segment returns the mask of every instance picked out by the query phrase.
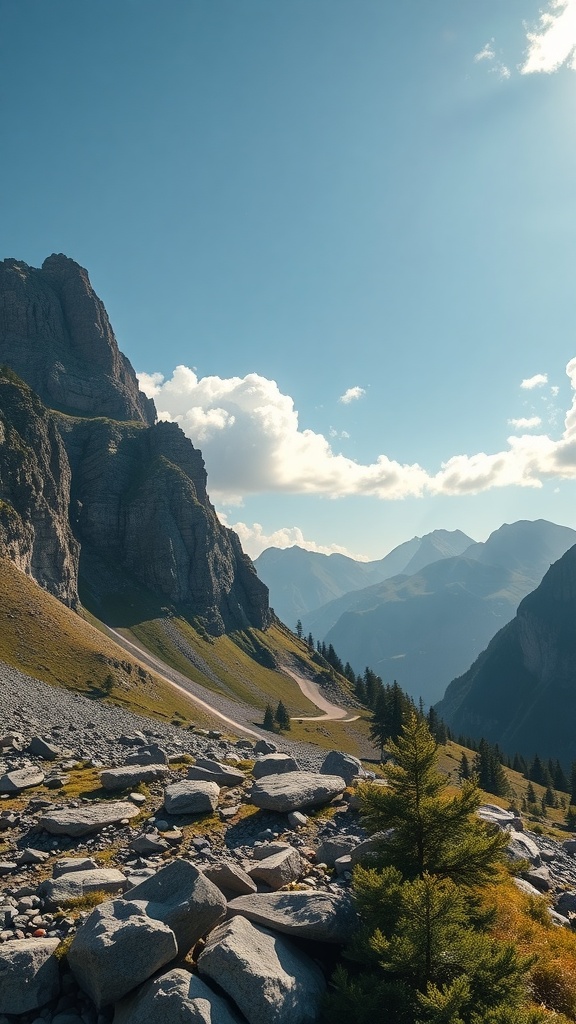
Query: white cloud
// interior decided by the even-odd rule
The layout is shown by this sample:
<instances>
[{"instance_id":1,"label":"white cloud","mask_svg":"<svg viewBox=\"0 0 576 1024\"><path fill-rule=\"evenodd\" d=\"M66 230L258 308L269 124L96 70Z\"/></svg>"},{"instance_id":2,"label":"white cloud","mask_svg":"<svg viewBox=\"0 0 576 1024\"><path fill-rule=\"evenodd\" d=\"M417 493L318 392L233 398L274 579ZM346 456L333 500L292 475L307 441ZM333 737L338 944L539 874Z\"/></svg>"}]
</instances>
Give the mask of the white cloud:
<instances>
[{"instance_id":1,"label":"white cloud","mask_svg":"<svg viewBox=\"0 0 576 1024\"><path fill-rule=\"evenodd\" d=\"M322 495L334 498L355 495L373 496L386 500L434 494L467 494L510 485L539 488L547 478L576 479L576 394L565 417L564 432L558 441L543 433L509 437L505 449L497 453L456 454L447 459L434 475L416 463L402 464L381 453L372 464L363 464L334 453L325 435L300 427L292 398L281 393L276 383L257 374L225 379L216 377L198 378L192 370L180 365L166 382L157 374L139 376L142 388L155 399L161 418L177 421L194 443L202 432L202 450L209 472L211 495L228 503L248 493L285 492ZM547 375L538 374L523 381L521 386L530 389L547 383ZM566 372L576 393L576 358L568 363Z\"/></svg>"},{"instance_id":2,"label":"white cloud","mask_svg":"<svg viewBox=\"0 0 576 1024\"><path fill-rule=\"evenodd\" d=\"M550 390L551 390L551 394L553 397L557 397L559 393L560 389L559 386L552 386Z\"/></svg>"},{"instance_id":3,"label":"white cloud","mask_svg":"<svg viewBox=\"0 0 576 1024\"><path fill-rule=\"evenodd\" d=\"M357 385L346 390L344 394L339 397L338 401L344 404L348 404L363 397L366 393L365 389Z\"/></svg>"},{"instance_id":4,"label":"white cloud","mask_svg":"<svg viewBox=\"0 0 576 1024\"><path fill-rule=\"evenodd\" d=\"M547 374L537 374L533 376L522 380L520 386L523 389L531 390L537 387L541 387L548 383L548 378Z\"/></svg>"},{"instance_id":5,"label":"white cloud","mask_svg":"<svg viewBox=\"0 0 576 1024\"><path fill-rule=\"evenodd\" d=\"M552 73L564 66L576 71L576 0L550 0L547 10L541 12L539 25L534 32L527 32L528 48L524 62L519 69L522 74L541 73Z\"/></svg>"},{"instance_id":6,"label":"white cloud","mask_svg":"<svg viewBox=\"0 0 576 1024\"><path fill-rule=\"evenodd\" d=\"M267 535L260 523L247 524L243 522L229 523L227 514L218 509L218 516L224 525L234 530L240 538L243 549L253 559L257 558L260 553L268 547L287 548L296 545L303 549L328 555L335 553L343 554L358 561L368 561L367 556L352 553L345 547L334 544L330 545L322 545L306 539L299 527L283 527Z\"/></svg>"},{"instance_id":7,"label":"white cloud","mask_svg":"<svg viewBox=\"0 0 576 1024\"><path fill-rule=\"evenodd\" d=\"M524 417L515 419L511 419L507 422L516 429L532 429L541 426L542 422L541 418L537 416L533 416L528 418Z\"/></svg>"},{"instance_id":8,"label":"white cloud","mask_svg":"<svg viewBox=\"0 0 576 1024\"><path fill-rule=\"evenodd\" d=\"M484 61L492 61L495 59L494 38L492 38L479 52L474 55L474 60L476 63Z\"/></svg>"}]
</instances>

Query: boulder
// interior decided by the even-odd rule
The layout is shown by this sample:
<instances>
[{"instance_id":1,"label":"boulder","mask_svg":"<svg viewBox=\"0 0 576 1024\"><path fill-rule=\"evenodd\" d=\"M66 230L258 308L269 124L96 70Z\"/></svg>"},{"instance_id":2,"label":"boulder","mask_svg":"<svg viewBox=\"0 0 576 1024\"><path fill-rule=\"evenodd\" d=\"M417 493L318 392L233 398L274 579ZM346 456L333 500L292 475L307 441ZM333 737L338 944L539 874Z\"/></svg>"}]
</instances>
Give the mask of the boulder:
<instances>
[{"instance_id":1,"label":"boulder","mask_svg":"<svg viewBox=\"0 0 576 1024\"><path fill-rule=\"evenodd\" d=\"M562 842L562 849L568 854L572 856L576 856L576 838L571 838Z\"/></svg>"},{"instance_id":2,"label":"boulder","mask_svg":"<svg viewBox=\"0 0 576 1024\"><path fill-rule=\"evenodd\" d=\"M536 867L540 866L541 862L540 852L536 843L526 834L510 831L509 835L510 837L505 852L511 861L526 860Z\"/></svg>"},{"instance_id":3,"label":"boulder","mask_svg":"<svg viewBox=\"0 0 576 1024\"><path fill-rule=\"evenodd\" d=\"M125 875L117 869L109 869L97 868L83 871L74 871L42 882L38 891L39 895L43 898L48 909L52 909L94 892L103 892L109 895L117 894L124 891L128 885Z\"/></svg>"},{"instance_id":4,"label":"boulder","mask_svg":"<svg viewBox=\"0 0 576 1024\"><path fill-rule=\"evenodd\" d=\"M187 777L191 780L202 780L216 783L220 787L231 787L244 784L245 776L243 772L228 766L220 765L216 762L209 762L215 768L209 768L197 763L188 769Z\"/></svg>"},{"instance_id":5,"label":"boulder","mask_svg":"<svg viewBox=\"0 0 576 1024\"><path fill-rule=\"evenodd\" d=\"M270 753L254 763L252 774L255 779L259 779L268 776L300 771L300 767L296 761L289 755L282 753Z\"/></svg>"},{"instance_id":6,"label":"boulder","mask_svg":"<svg viewBox=\"0 0 576 1024\"><path fill-rule=\"evenodd\" d=\"M228 912L230 916L240 915L255 923L277 932L285 933L296 938L343 945L348 942L358 920L351 897L321 890L309 891L277 892L239 896L228 903Z\"/></svg>"},{"instance_id":7,"label":"boulder","mask_svg":"<svg viewBox=\"0 0 576 1024\"><path fill-rule=\"evenodd\" d=\"M69 807L46 814L40 820L40 826L49 833L56 835L66 835L72 837L79 837L100 831L104 827L121 823L124 819L130 819L139 813L138 809L134 804L127 802L102 801L104 802L92 804L75 808Z\"/></svg>"},{"instance_id":8,"label":"boulder","mask_svg":"<svg viewBox=\"0 0 576 1024\"><path fill-rule=\"evenodd\" d=\"M146 982L137 992L118 1003L115 1009L114 1024L240 1024L240 1019L229 1004L198 977L180 968L175 969L155 979Z\"/></svg>"},{"instance_id":9,"label":"boulder","mask_svg":"<svg viewBox=\"0 0 576 1024\"><path fill-rule=\"evenodd\" d=\"M59 994L59 962L53 955L60 939L30 938L0 943L0 1014L24 1014L37 1009L54 998Z\"/></svg>"},{"instance_id":10,"label":"boulder","mask_svg":"<svg viewBox=\"0 0 576 1024\"><path fill-rule=\"evenodd\" d=\"M353 849L359 845L358 838L349 836L336 836L333 838L327 838L322 841L318 847L315 854L315 859L317 863L323 863L332 868L339 858L350 854Z\"/></svg>"},{"instance_id":11,"label":"boulder","mask_svg":"<svg viewBox=\"0 0 576 1024\"><path fill-rule=\"evenodd\" d=\"M291 772L281 775L269 776L257 781L252 788L250 800L253 804L260 808L286 813L308 807L322 806L345 789L345 781L342 777L306 772Z\"/></svg>"},{"instance_id":12,"label":"boulder","mask_svg":"<svg viewBox=\"0 0 576 1024\"><path fill-rule=\"evenodd\" d=\"M274 890L279 889L293 881L297 881L303 873L303 861L298 851L290 847L260 861L249 871L250 877L264 883Z\"/></svg>"},{"instance_id":13,"label":"boulder","mask_svg":"<svg viewBox=\"0 0 576 1024\"><path fill-rule=\"evenodd\" d=\"M237 916L219 926L209 936L204 950L198 960L199 972L212 978L231 997L250 1024L313 1024L317 1019L320 1002L325 990L324 976L310 958L295 948L289 941L252 924L243 917Z\"/></svg>"},{"instance_id":14,"label":"boulder","mask_svg":"<svg viewBox=\"0 0 576 1024\"><path fill-rule=\"evenodd\" d=\"M43 772L34 767L30 767L8 772L0 777L0 793L18 793L27 788L38 786L44 781L45 775Z\"/></svg>"},{"instance_id":15,"label":"boulder","mask_svg":"<svg viewBox=\"0 0 576 1024\"><path fill-rule=\"evenodd\" d=\"M129 849L142 855L161 853L170 848L168 841L155 832L150 832L142 834L129 843Z\"/></svg>"},{"instance_id":16,"label":"boulder","mask_svg":"<svg viewBox=\"0 0 576 1024\"><path fill-rule=\"evenodd\" d=\"M254 753L259 754L265 754L276 753L278 749L276 744L270 740L260 739L255 743L254 748Z\"/></svg>"},{"instance_id":17,"label":"boulder","mask_svg":"<svg viewBox=\"0 0 576 1024\"><path fill-rule=\"evenodd\" d=\"M215 782L199 780L198 781L186 780L166 786L164 797L164 806L167 813L177 815L196 814L214 811L218 803L219 787Z\"/></svg>"},{"instance_id":18,"label":"boulder","mask_svg":"<svg viewBox=\"0 0 576 1024\"><path fill-rule=\"evenodd\" d=\"M523 825L522 821L515 812L509 811L502 808L497 805L486 804L478 808L476 813L479 818L491 824L494 824L503 829L509 827L518 832L523 831Z\"/></svg>"},{"instance_id":19,"label":"boulder","mask_svg":"<svg viewBox=\"0 0 576 1024\"><path fill-rule=\"evenodd\" d=\"M28 750L32 755L41 757L42 759L51 761L56 760L60 753L59 748L40 737L36 736L31 741L28 747Z\"/></svg>"},{"instance_id":20,"label":"boulder","mask_svg":"<svg viewBox=\"0 0 576 1024\"><path fill-rule=\"evenodd\" d=\"M53 877L56 878L62 875L74 872L84 872L100 867L95 859L87 857L63 857L54 863L52 871Z\"/></svg>"},{"instance_id":21,"label":"boulder","mask_svg":"<svg viewBox=\"0 0 576 1024\"><path fill-rule=\"evenodd\" d=\"M146 783L165 778L169 772L168 768L161 764L149 764L147 765L129 765L101 772L100 779L102 787L109 791L132 789L141 783Z\"/></svg>"},{"instance_id":22,"label":"boulder","mask_svg":"<svg viewBox=\"0 0 576 1024\"><path fill-rule=\"evenodd\" d=\"M554 899L554 909L560 914L567 917L570 914L576 914L576 890L560 892Z\"/></svg>"},{"instance_id":23,"label":"boulder","mask_svg":"<svg viewBox=\"0 0 576 1024\"><path fill-rule=\"evenodd\" d=\"M195 943L223 919L226 913L226 900L218 887L191 863L180 859L175 859L152 876L129 891L128 898L132 901L144 902L148 916L164 923L174 932L180 954L188 953Z\"/></svg>"},{"instance_id":24,"label":"boulder","mask_svg":"<svg viewBox=\"0 0 576 1024\"><path fill-rule=\"evenodd\" d=\"M224 862L209 868L205 869L204 873L206 877L218 887L226 897L230 893L242 895L250 894L256 892L257 887L250 876L239 865L229 862Z\"/></svg>"},{"instance_id":25,"label":"boulder","mask_svg":"<svg viewBox=\"0 0 576 1024\"><path fill-rule=\"evenodd\" d=\"M175 935L165 923L147 916L145 903L118 899L105 902L95 909L77 930L68 953L68 964L77 982L99 1009L121 999L176 956L178 951Z\"/></svg>"},{"instance_id":26,"label":"boulder","mask_svg":"<svg viewBox=\"0 0 576 1024\"><path fill-rule=\"evenodd\" d=\"M549 868L545 866L541 866L532 868L523 873L523 877L540 892L548 892L552 886L552 880Z\"/></svg>"},{"instance_id":27,"label":"boulder","mask_svg":"<svg viewBox=\"0 0 576 1024\"><path fill-rule=\"evenodd\" d=\"M327 754L320 768L321 774L336 775L342 777L348 786L357 778L365 776L363 767L359 759L348 754L334 750Z\"/></svg>"},{"instance_id":28,"label":"boulder","mask_svg":"<svg viewBox=\"0 0 576 1024\"><path fill-rule=\"evenodd\" d=\"M140 746L136 753L127 756L124 761L124 765L139 765L162 764L167 765L169 761L168 755L165 750L155 743Z\"/></svg>"}]
</instances>

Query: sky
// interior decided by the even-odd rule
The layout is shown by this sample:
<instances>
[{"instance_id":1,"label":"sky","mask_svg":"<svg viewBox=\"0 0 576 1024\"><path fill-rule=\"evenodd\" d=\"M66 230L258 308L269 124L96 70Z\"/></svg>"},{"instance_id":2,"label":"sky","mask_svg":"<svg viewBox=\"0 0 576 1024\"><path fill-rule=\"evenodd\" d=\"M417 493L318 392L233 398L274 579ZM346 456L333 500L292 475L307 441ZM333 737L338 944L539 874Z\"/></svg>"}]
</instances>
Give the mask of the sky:
<instances>
[{"instance_id":1,"label":"sky","mask_svg":"<svg viewBox=\"0 0 576 1024\"><path fill-rule=\"evenodd\" d=\"M85 267L108 311L117 339L162 417L176 420L205 457L211 501L253 557L271 544L378 558L402 541L437 528L460 529L480 541L504 522L541 517L576 528L576 0L223 0L0 0L0 79L1 83L0 254L38 267L51 252L64 252Z\"/></svg>"}]
</instances>

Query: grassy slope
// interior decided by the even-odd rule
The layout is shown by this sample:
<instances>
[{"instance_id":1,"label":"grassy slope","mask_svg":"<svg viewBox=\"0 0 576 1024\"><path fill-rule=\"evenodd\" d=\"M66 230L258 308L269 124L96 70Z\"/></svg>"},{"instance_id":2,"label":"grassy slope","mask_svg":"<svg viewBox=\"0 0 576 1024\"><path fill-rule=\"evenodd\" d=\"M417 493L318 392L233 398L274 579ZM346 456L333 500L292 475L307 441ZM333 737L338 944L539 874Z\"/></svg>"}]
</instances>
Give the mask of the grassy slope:
<instances>
[{"instance_id":1,"label":"grassy slope","mask_svg":"<svg viewBox=\"0 0 576 1024\"><path fill-rule=\"evenodd\" d=\"M178 719L182 722L216 725L217 719L210 719L182 695L150 673L140 674L137 662L80 616L71 611L16 569L9 560L0 557L0 660L40 680L82 692L96 698L102 698L104 681L111 672L117 682L110 696L114 703L133 711L166 720Z\"/></svg>"}]
</instances>

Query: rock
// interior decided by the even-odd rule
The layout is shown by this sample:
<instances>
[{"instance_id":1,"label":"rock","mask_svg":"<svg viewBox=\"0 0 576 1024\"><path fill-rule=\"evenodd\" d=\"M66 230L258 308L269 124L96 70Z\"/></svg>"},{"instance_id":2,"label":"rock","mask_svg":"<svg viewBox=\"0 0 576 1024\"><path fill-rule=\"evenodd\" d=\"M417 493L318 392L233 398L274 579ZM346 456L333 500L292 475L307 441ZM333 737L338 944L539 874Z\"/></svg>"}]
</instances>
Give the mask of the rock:
<instances>
[{"instance_id":1,"label":"rock","mask_svg":"<svg viewBox=\"0 0 576 1024\"><path fill-rule=\"evenodd\" d=\"M118 899L100 904L77 929L68 953L68 964L77 982L99 1009L117 1001L148 978L177 955L177 943L173 931L160 920L148 917L145 903Z\"/></svg>"},{"instance_id":2,"label":"rock","mask_svg":"<svg viewBox=\"0 0 576 1024\"><path fill-rule=\"evenodd\" d=\"M330 867L334 866L335 862L340 858L351 854L352 850L359 845L357 837L345 836L336 836L333 838L327 838L323 840L317 849L315 854L315 858L318 863L324 863Z\"/></svg>"},{"instance_id":3,"label":"rock","mask_svg":"<svg viewBox=\"0 0 576 1024\"><path fill-rule=\"evenodd\" d=\"M322 774L334 775L342 777L348 786L357 778L365 776L363 767L359 759L348 754L334 750L327 754L320 768Z\"/></svg>"},{"instance_id":4,"label":"rock","mask_svg":"<svg viewBox=\"0 0 576 1024\"><path fill-rule=\"evenodd\" d=\"M239 1018L226 1001L216 993L198 977L182 969L177 968L144 984L136 994L121 1001L115 1008L114 1024L240 1024Z\"/></svg>"},{"instance_id":5,"label":"rock","mask_svg":"<svg viewBox=\"0 0 576 1024\"><path fill-rule=\"evenodd\" d=\"M198 960L199 974L210 976L233 999L250 1024L312 1024L316 1021L325 987L323 975L310 958L298 950L286 939L276 936L238 916L215 929L208 938L206 946Z\"/></svg>"},{"instance_id":6,"label":"rock","mask_svg":"<svg viewBox=\"0 0 576 1024\"><path fill-rule=\"evenodd\" d=\"M576 891L565 891L556 896L554 903L554 908L557 912L566 917L570 914L576 914Z\"/></svg>"},{"instance_id":7,"label":"rock","mask_svg":"<svg viewBox=\"0 0 576 1024\"><path fill-rule=\"evenodd\" d=\"M290 843L282 841L264 841L254 846L252 852L253 858L261 861L275 854L283 852L292 849L292 847Z\"/></svg>"},{"instance_id":8,"label":"rock","mask_svg":"<svg viewBox=\"0 0 576 1024\"><path fill-rule=\"evenodd\" d=\"M576 838L573 838L566 840L562 843L562 847L564 851L568 854L572 856L576 855Z\"/></svg>"},{"instance_id":9,"label":"rock","mask_svg":"<svg viewBox=\"0 0 576 1024\"><path fill-rule=\"evenodd\" d=\"M196 814L214 811L218 803L219 787L215 782L198 780L194 782L190 780L172 784L166 787L164 798L164 805L167 813L176 815L183 814Z\"/></svg>"},{"instance_id":10,"label":"rock","mask_svg":"<svg viewBox=\"0 0 576 1024\"><path fill-rule=\"evenodd\" d=\"M190 862L176 858L150 878L129 891L129 900L144 902L149 916L166 924L175 934L179 952L185 954L226 915L226 901L221 891Z\"/></svg>"},{"instance_id":11,"label":"rock","mask_svg":"<svg viewBox=\"0 0 576 1024\"><path fill-rule=\"evenodd\" d=\"M259 779L268 776L300 771L300 767L294 759L288 755L281 753L270 753L254 763L252 774L255 779Z\"/></svg>"},{"instance_id":12,"label":"rock","mask_svg":"<svg viewBox=\"0 0 576 1024\"><path fill-rule=\"evenodd\" d=\"M45 760L54 760L59 756L60 752L58 748L52 744L37 736L32 739L29 745L28 749L31 754L40 757Z\"/></svg>"},{"instance_id":13,"label":"rock","mask_svg":"<svg viewBox=\"0 0 576 1024\"><path fill-rule=\"evenodd\" d=\"M92 858L86 857L63 857L54 863L52 873L54 878L74 872L85 872L100 868L98 862Z\"/></svg>"},{"instance_id":14,"label":"rock","mask_svg":"<svg viewBox=\"0 0 576 1024\"><path fill-rule=\"evenodd\" d=\"M99 831L106 826L118 824L125 819L129 819L140 813L133 803L104 801L103 802L75 808L70 807L52 812L43 816L40 820L41 827L51 834L79 837Z\"/></svg>"},{"instance_id":15,"label":"rock","mask_svg":"<svg viewBox=\"0 0 576 1024\"><path fill-rule=\"evenodd\" d=\"M137 752L125 758L125 765L129 765L134 764L138 765L161 764L167 765L169 762L168 753L157 744L147 744L140 747Z\"/></svg>"},{"instance_id":16,"label":"rock","mask_svg":"<svg viewBox=\"0 0 576 1024\"><path fill-rule=\"evenodd\" d=\"M345 789L345 782L341 777L305 772L292 772L282 775L264 777L253 785L250 799L253 804L260 808L282 812L288 812L308 807L316 807L325 804Z\"/></svg>"},{"instance_id":17,"label":"rock","mask_svg":"<svg viewBox=\"0 0 576 1024\"><path fill-rule=\"evenodd\" d=\"M170 848L170 844L156 833L150 832L141 835L130 842L129 849L144 855L151 854L160 853Z\"/></svg>"},{"instance_id":18,"label":"rock","mask_svg":"<svg viewBox=\"0 0 576 1024\"><path fill-rule=\"evenodd\" d=\"M524 873L522 876L540 892L546 892L550 890L552 886L552 881L549 869L544 866L532 868Z\"/></svg>"},{"instance_id":19,"label":"rock","mask_svg":"<svg viewBox=\"0 0 576 1024\"><path fill-rule=\"evenodd\" d=\"M509 840L505 850L507 856L512 860L527 860L533 865L537 867L541 865L541 860L539 850L537 844L528 836L522 833L511 831Z\"/></svg>"},{"instance_id":20,"label":"rock","mask_svg":"<svg viewBox=\"0 0 576 1024\"><path fill-rule=\"evenodd\" d=\"M476 813L479 818L491 824L495 824L502 829L510 827L515 831L520 832L524 829L522 821L515 812L508 811L496 805L487 804L479 807Z\"/></svg>"},{"instance_id":21,"label":"rock","mask_svg":"<svg viewBox=\"0 0 576 1024\"><path fill-rule=\"evenodd\" d=\"M287 817L287 821L290 828L293 829L306 825L309 820L307 816L298 811L294 811L289 813Z\"/></svg>"},{"instance_id":22,"label":"rock","mask_svg":"<svg viewBox=\"0 0 576 1024\"><path fill-rule=\"evenodd\" d=\"M39 887L39 895L43 898L48 909L52 909L94 892L102 892L110 895L122 892L127 888L128 883L124 874L116 869L106 869L100 868L63 874L55 878L46 880Z\"/></svg>"},{"instance_id":23,"label":"rock","mask_svg":"<svg viewBox=\"0 0 576 1024\"><path fill-rule=\"evenodd\" d=\"M205 876L219 888L226 897L230 893L244 895L256 892L257 887L250 876L239 865L228 862L224 862L208 868L204 872Z\"/></svg>"},{"instance_id":24,"label":"rock","mask_svg":"<svg viewBox=\"0 0 576 1024\"><path fill-rule=\"evenodd\" d=\"M276 744L273 742L268 740L260 739L255 743L254 748L254 753L259 754L267 754L276 753L278 749Z\"/></svg>"},{"instance_id":25,"label":"rock","mask_svg":"<svg viewBox=\"0 0 576 1024\"><path fill-rule=\"evenodd\" d=\"M274 890L279 889L288 884L299 879L303 872L303 863L300 854L292 847L287 848L262 860L254 867L249 870L250 877L264 883Z\"/></svg>"},{"instance_id":26,"label":"rock","mask_svg":"<svg viewBox=\"0 0 576 1024\"><path fill-rule=\"evenodd\" d=\"M514 877L512 880L517 888L522 892L529 896L534 897L541 898L542 894L539 890L524 878Z\"/></svg>"},{"instance_id":27,"label":"rock","mask_svg":"<svg viewBox=\"0 0 576 1024\"><path fill-rule=\"evenodd\" d=\"M60 942L58 938L32 938L0 943L0 1014L25 1014L42 1006L57 996L59 992L59 964L53 953Z\"/></svg>"},{"instance_id":28,"label":"rock","mask_svg":"<svg viewBox=\"0 0 576 1024\"><path fill-rule=\"evenodd\" d=\"M217 762L206 759L197 759L196 764L190 767L187 774L188 779L193 780L202 780L215 782L220 787L230 787L241 785L245 782L245 778L244 773L239 770L222 765ZM213 765L212 768L207 767L208 764Z\"/></svg>"},{"instance_id":29,"label":"rock","mask_svg":"<svg viewBox=\"0 0 576 1024\"><path fill-rule=\"evenodd\" d=\"M337 944L346 944L359 919L348 894L342 896L319 890L308 891L263 893L237 897L228 903L228 913L233 916L239 914L253 922L275 931L287 934L297 938Z\"/></svg>"},{"instance_id":30,"label":"rock","mask_svg":"<svg viewBox=\"0 0 576 1024\"><path fill-rule=\"evenodd\" d=\"M100 776L101 784L104 789L111 791L131 789L140 784L164 779L169 772L165 765L153 764L141 766L127 766L103 771Z\"/></svg>"},{"instance_id":31,"label":"rock","mask_svg":"<svg viewBox=\"0 0 576 1024\"><path fill-rule=\"evenodd\" d=\"M40 851L30 847L25 849L17 855L17 861L18 865L35 864L40 864L49 859L49 854L44 851Z\"/></svg>"},{"instance_id":32,"label":"rock","mask_svg":"<svg viewBox=\"0 0 576 1024\"><path fill-rule=\"evenodd\" d=\"M0 777L0 793L18 793L27 788L41 785L45 777L44 773L38 769L29 767L9 772Z\"/></svg>"}]
</instances>

